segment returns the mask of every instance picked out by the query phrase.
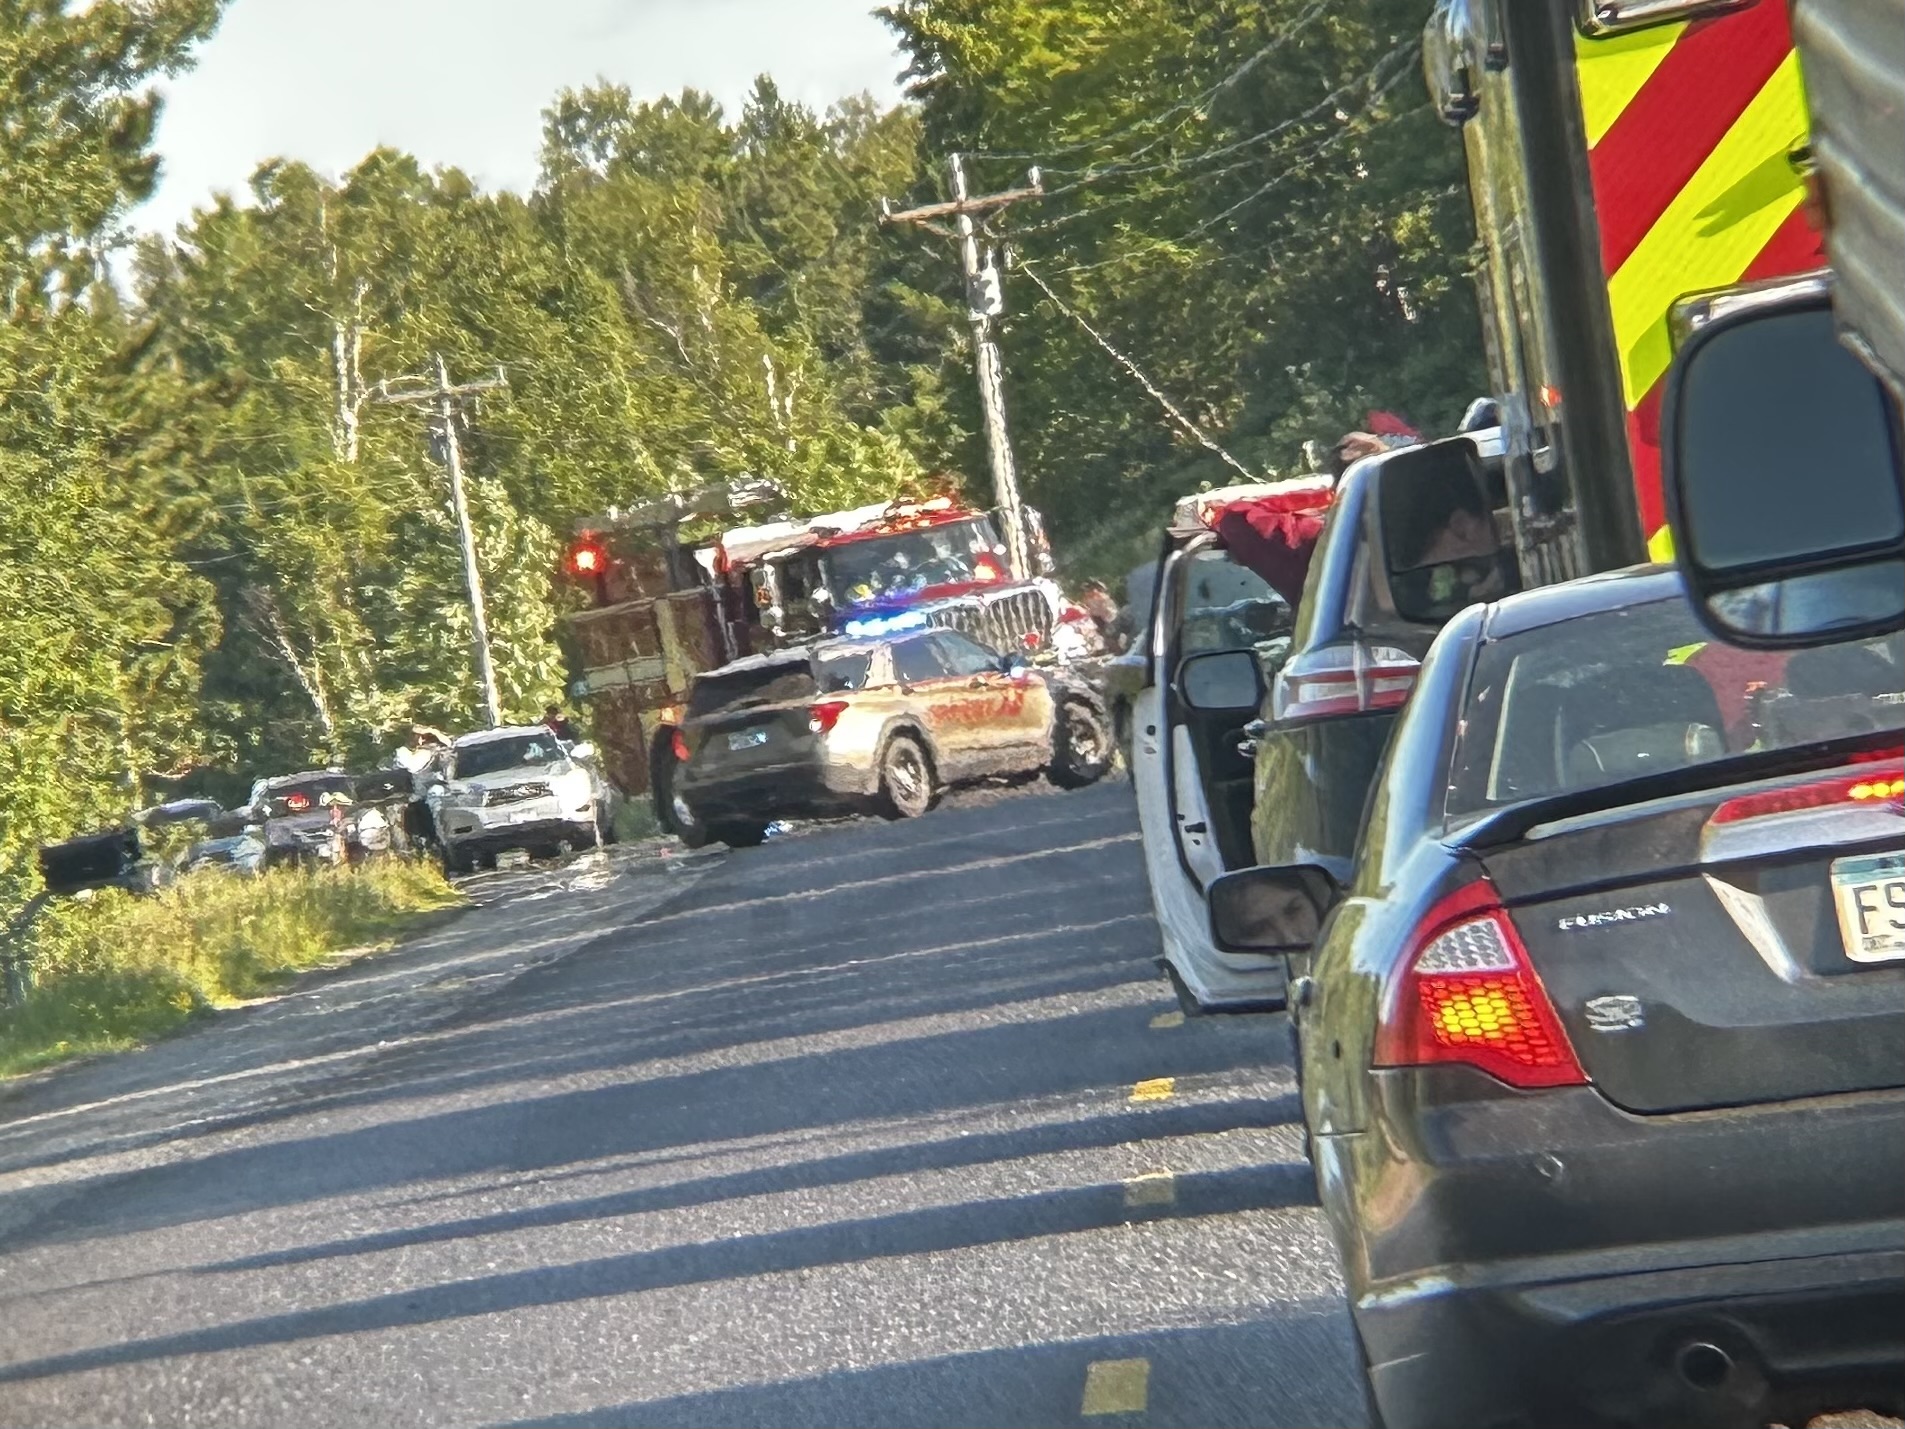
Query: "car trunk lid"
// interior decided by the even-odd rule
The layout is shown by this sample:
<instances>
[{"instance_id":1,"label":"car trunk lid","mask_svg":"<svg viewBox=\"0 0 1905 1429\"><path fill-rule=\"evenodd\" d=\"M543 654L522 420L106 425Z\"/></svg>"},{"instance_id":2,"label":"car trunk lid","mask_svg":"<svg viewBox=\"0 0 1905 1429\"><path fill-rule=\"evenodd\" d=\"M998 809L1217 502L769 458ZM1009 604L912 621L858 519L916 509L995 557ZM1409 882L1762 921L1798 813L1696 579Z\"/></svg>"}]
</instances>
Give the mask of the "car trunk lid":
<instances>
[{"instance_id":1,"label":"car trunk lid","mask_svg":"<svg viewBox=\"0 0 1905 1429\"><path fill-rule=\"evenodd\" d=\"M1894 761L1622 807L1558 822L1482 856L1590 1078L1612 1102L1636 1113L1664 1113L1905 1086L1905 828L1896 801L1898 763Z\"/></svg>"},{"instance_id":2,"label":"car trunk lid","mask_svg":"<svg viewBox=\"0 0 1905 1429\"><path fill-rule=\"evenodd\" d=\"M771 768L804 758L812 747L811 708L819 697L816 679L808 662L783 662L719 672L697 679L684 727L692 750L692 761L704 772L738 773Z\"/></svg>"}]
</instances>

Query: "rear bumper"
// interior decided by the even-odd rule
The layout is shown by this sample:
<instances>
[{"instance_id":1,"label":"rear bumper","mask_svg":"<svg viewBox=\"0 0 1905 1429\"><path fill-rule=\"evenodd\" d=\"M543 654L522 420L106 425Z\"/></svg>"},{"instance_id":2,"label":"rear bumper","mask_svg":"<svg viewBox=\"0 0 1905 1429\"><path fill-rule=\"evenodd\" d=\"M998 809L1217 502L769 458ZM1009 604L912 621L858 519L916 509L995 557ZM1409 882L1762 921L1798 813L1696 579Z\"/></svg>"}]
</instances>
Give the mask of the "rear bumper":
<instances>
[{"instance_id":1,"label":"rear bumper","mask_svg":"<svg viewBox=\"0 0 1905 1429\"><path fill-rule=\"evenodd\" d=\"M818 762L802 762L738 773L696 777L692 765L678 777L677 791L699 819L748 818L771 819L807 817L856 809L865 797L840 786Z\"/></svg>"},{"instance_id":2,"label":"rear bumper","mask_svg":"<svg viewBox=\"0 0 1905 1429\"><path fill-rule=\"evenodd\" d=\"M1370 1381L1390 1429L1485 1428L1496 1425L1587 1426L1641 1424L1692 1426L1803 1424L1820 1413L1861 1407L1905 1415L1905 1224L1887 1230L1891 1248L1644 1272L1445 1288L1431 1282L1379 1305L1359 1305L1356 1316L1370 1357Z\"/></svg>"},{"instance_id":3,"label":"rear bumper","mask_svg":"<svg viewBox=\"0 0 1905 1429\"><path fill-rule=\"evenodd\" d=\"M1905 1093L1885 1092L1671 1116L1632 1116L1588 1088L1511 1095L1478 1072L1451 1067L1373 1075L1371 1111L1381 1133L1317 1136L1314 1149L1325 1206L1345 1238L1353 1310L1390 1429L1449 1424L1802 1424L1816 1414L1850 1406L1905 1410Z\"/></svg>"}]
</instances>

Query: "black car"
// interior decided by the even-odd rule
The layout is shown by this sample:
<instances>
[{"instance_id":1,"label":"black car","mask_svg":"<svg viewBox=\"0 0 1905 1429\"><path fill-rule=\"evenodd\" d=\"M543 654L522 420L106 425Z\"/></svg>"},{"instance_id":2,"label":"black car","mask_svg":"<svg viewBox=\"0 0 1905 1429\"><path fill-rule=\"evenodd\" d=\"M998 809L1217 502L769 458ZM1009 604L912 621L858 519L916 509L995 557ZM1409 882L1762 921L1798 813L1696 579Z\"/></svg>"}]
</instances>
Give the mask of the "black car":
<instances>
[{"instance_id":1,"label":"black car","mask_svg":"<svg viewBox=\"0 0 1905 1429\"><path fill-rule=\"evenodd\" d=\"M1411 539L1424 513L1401 508L1441 482L1467 486L1492 510L1505 506L1498 433L1490 431L1369 457L1345 472L1310 567L1289 644L1266 670L1269 689L1257 721L1245 727L1256 753L1251 803L1251 842L1258 865L1314 859L1342 875L1350 864L1369 791L1392 728L1413 687L1419 662L1447 618L1469 601L1472 586L1504 595L1517 587L1509 543L1462 563L1418 560L1421 539Z\"/></svg>"},{"instance_id":2,"label":"black car","mask_svg":"<svg viewBox=\"0 0 1905 1429\"><path fill-rule=\"evenodd\" d=\"M1239 871L1213 887L1213 937L1228 946L1291 954L1303 1101L1320 1195L1339 1244L1377 1422L1395 1426L1796 1424L1840 1408L1905 1413L1905 770L1905 644L1898 638L1769 656L1709 645L1675 573L1651 568L1550 587L1457 614L1429 652L1381 768L1355 869L1345 888L1317 865Z\"/></svg>"}]
</instances>

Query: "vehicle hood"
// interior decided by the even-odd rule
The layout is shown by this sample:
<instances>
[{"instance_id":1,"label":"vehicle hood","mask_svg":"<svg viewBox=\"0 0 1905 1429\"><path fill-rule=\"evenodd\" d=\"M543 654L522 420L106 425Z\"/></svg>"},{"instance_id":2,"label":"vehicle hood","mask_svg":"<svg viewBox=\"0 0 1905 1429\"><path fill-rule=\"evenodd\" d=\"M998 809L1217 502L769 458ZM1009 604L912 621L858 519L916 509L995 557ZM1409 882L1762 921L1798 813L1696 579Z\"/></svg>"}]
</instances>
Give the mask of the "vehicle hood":
<instances>
[{"instance_id":1,"label":"vehicle hood","mask_svg":"<svg viewBox=\"0 0 1905 1429\"><path fill-rule=\"evenodd\" d=\"M552 783L572 776L579 772L579 767L572 761L566 760L555 764L532 766L519 766L449 781L449 788L455 792L486 792L530 782Z\"/></svg>"}]
</instances>

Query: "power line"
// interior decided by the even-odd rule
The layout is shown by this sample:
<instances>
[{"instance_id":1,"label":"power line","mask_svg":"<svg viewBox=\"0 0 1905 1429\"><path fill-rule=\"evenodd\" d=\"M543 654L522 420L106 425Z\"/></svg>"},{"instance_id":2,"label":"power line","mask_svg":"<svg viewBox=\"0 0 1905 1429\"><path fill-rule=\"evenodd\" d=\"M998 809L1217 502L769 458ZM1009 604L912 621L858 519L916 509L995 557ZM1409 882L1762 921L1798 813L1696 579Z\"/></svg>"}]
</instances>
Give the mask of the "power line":
<instances>
[{"instance_id":1,"label":"power line","mask_svg":"<svg viewBox=\"0 0 1905 1429\"><path fill-rule=\"evenodd\" d=\"M1201 111L1220 94L1292 39L1327 10L1329 0L1319 0L1283 31L1199 95L1154 115L1140 116L1119 129L1076 144L1056 148L1045 153L1000 151L970 151L969 157L982 160L1039 160L1062 157L1103 147L1125 136L1183 114ZM1135 157L1162 141L1164 136L1160 136L1147 146L1126 158Z\"/></svg>"},{"instance_id":2,"label":"power line","mask_svg":"<svg viewBox=\"0 0 1905 1429\"><path fill-rule=\"evenodd\" d=\"M1040 275L1021 260L1015 264L1062 313L1078 325L1093 341L1138 382L1141 387L1160 405L1174 422L1203 446L1249 481L1260 479L1187 416L1123 353L1101 334L1082 316L1065 303Z\"/></svg>"}]
</instances>

